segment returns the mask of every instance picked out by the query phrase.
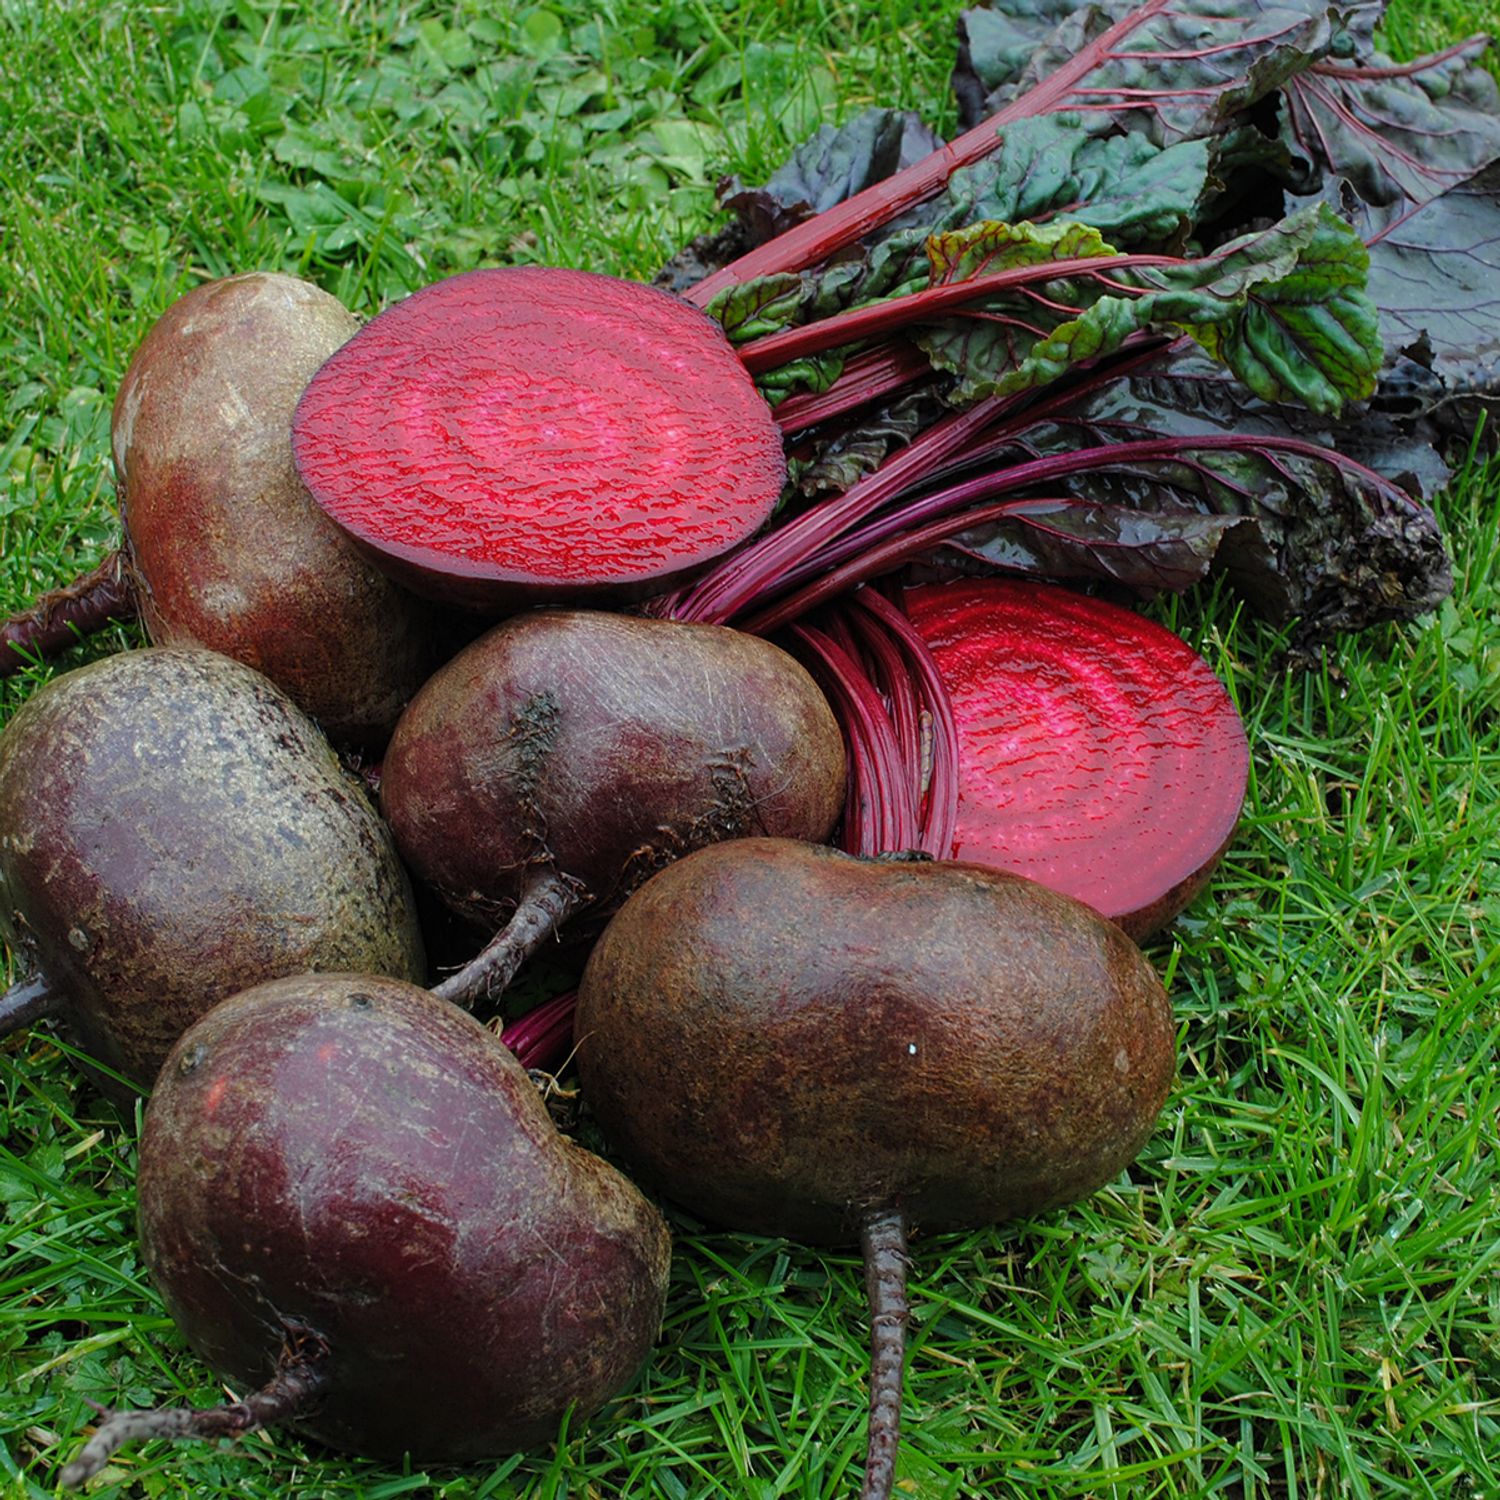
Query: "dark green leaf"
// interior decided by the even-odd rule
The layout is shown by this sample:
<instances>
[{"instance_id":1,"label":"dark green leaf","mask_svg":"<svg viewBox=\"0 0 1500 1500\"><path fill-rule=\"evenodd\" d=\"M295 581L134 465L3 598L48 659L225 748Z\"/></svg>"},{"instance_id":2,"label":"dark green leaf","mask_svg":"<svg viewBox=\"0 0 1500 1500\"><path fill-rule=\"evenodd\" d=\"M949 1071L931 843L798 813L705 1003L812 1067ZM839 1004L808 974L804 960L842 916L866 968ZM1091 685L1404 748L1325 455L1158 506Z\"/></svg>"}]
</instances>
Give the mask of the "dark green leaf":
<instances>
[{"instance_id":1,"label":"dark green leaf","mask_svg":"<svg viewBox=\"0 0 1500 1500\"><path fill-rule=\"evenodd\" d=\"M1238 240L1202 264L1218 267L1203 287L1228 304L1239 295L1245 298L1243 316L1215 317L1200 325L1190 312L1182 321L1210 353L1227 365L1256 396L1271 402L1295 400L1320 413L1338 412L1343 403L1371 395L1381 360L1378 315L1364 288L1369 256L1357 234L1324 207L1312 212L1295 214L1270 229Z\"/></svg>"},{"instance_id":2,"label":"dark green leaf","mask_svg":"<svg viewBox=\"0 0 1500 1500\"><path fill-rule=\"evenodd\" d=\"M1075 0L1010 0L1006 4L964 11L959 18L959 50L951 84L959 104L961 124L968 129L992 112L1005 96L1000 93L1023 75L1034 54L1056 27L1082 8Z\"/></svg>"},{"instance_id":3,"label":"dark green leaf","mask_svg":"<svg viewBox=\"0 0 1500 1500\"><path fill-rule=\"evenodd\" d=\"M1450 401L1479 399L1494 404L1500 391L1500 168L1499 164L1374 233L1370 249L1369 291L1381 314L1382 334L1393 363L1382 389L1409 406L1428 408Z\"/></svg>"},{"instance_id":4,"label":"dark green leaf","mask_svg":"<svg viewBox=\"0 0 1500 1500\"><path fill-rule=\"evenodd\" d=\"M1185 436L1249 434L1263 436L1292 435L1335 450L1410 492L1430 499L1446 486L1453 474L1437 450L1442 437L1430 423L1419 419L1395 420L1384 412L1356 406L1335 422L1294 405L1265 403L1251 398L1228 371L1198 353L1182 353L1164 367L1112 387L1110 395L1092 410L1108 414L1106 419L1150 431L1166 430Z\"/></svg>"},{"instance_id":5,"label":"dark green leaf","mask_svg":"<svg viewBox=\"0 0 1500 1500\"><path fill-rule=\"evenodd\" d=\"M933 398L912 396L902 399L861 420L857 428L820 439L797 452L791 462L791 476L797 490L806 497L828 492L844 492L875 469L895 447L909 442L942 409Z\"/></svg>"},{"instance_id":6,"label":"dark green leaf","mask_svg":"<svg viewBox=\"0 0 1500 1500\"><path fill-rule=\"evenodd\" d=\"M750 244L759 244L817 212L822 212L935 150L942 142L914 113L871 107L841 127L824 126L794 151L790 159L772 175L762 188L747 188L735 177L721 186L721 203L739 217Z\"/></svg>"},{"instance_id":7,"label":"dark green leaf","mask_svg":"<svg viewBox=\"0 0 1500 1500\"><path fill-rule=\"evenodd\" d=\"M1316 412L1336 412L1344 401L1369 395L1381 360L1376 314L1362 290L1367 253L1355 232L1321 205L1230 244L1211 257L1125 273L1118 280L1142 287L1139 295L1104 295L1109 283L1076 274L1033 295L1031 290L989 300L980 314L946 320L918 336L935 365L960 377L952 399L963 405L989 395L1016 393L1054 381L1073 365L1117 351L1130 336L1150 330L1188 332L1263 401L1298 400ZM1019 225L1004 230L1034 253L1050 251L1053 259L1109 253L1095 232ZM981 226L965 233L981 251L994 240L1002 226ZM937 244L965 243L963 237L937 237Z\"/></svg>"},{"instance_id":8,"label":"dark green leaf","mask_svg":"<svg viewBox=\"0 0 1500 1500\"><path fill-rule=\"evenodd\" d=\"M1345 426L1319 430L1310 418L1241 401L1237 410L1234 389L1196 359L1162 376L1110 383L1063 419L1026 430L1024 456L1066 453L1168 437L1181 443L1174 457L1146 462L1126 455L1108 468L1078 469L1063 486L1073 495L1108 509L1127 509L1151 516L1203 515L1254 523L1222 528L1215 561L1261 611L1279 620L1299 616L1301 637L1312 641L1386 620L1410 618L1434 608L1452 588L1449 561L1433 513L1352 456L1360 441L1373 448L1382 424L1364 414ZM1329 450L1326 456L1278 449L1275 441L1289 436L1288 417ZM1234 450L1194 448L1194 439L1234 440ZM1396 467L1404 438L1398 434L1384 457ZM970 550L982 550L986 539L969 535ZM1203 542L1215 535L1211 528L1191 535Z\"/></svg>"},{"instance_id":9,"label":"dark green leaf","mask_svg":"<svg viewBox=\"0 0 1500 1500\"><path fill-rule=\"evenodd\" d=\"M1324 64L1289 81L1281 132L1301 176L1300 191L1316 191L1329 176L1343 180L1361 204L1395 213L1428 202L1500 158L1500 93L1493 78L1475 63L1488 47L1487 38L1476 38L1440 58L1408 69L1396 67L1377 52L1351 65Z\"/></svg>"},{"instance_id":10,"label":"dark green leaf","mask_svg":"<svg viewBox=\"0 0 1500 1500\"><path fill-rule=\"evenodd\" d=\"M819 273L807 306L808 318L819 318L853 305L912 291L928 283L927 236L961 230L985 219L1005 224L1045 222L1060 217L1094 227L1120 247L1168 248L1185 234L1207 185L1209 152L1205 143L1193 141L1162 149L1140 136L1102 136L1091 134L1082 115L1065 114L1020 121L1008 129L1001 147L990 157L953 175L943 193L904 218L860 259L841 262Z\"/></svg>"},{"instance_id":11,"label":"dark green leaf","mask_svg":"<svg viewBox=\"0 0 1500 1500\"><path fill-rule=\"evenodd\" d=\"M1350 17L1363 29L1363 14L1380 7L1358 0L1336 10L1317 0L1176 0L1142 21L1074 85L1044 96L1049 109L1087 108L1161 143L1218 134L1228 120L1321 58L1351 48ZM981 51L991 75L1001 80L973 112L973 89L966 85L960 95L973 124L1012 99L1017 102L1095 44L1112 25L1139 8L1132 0L1106 0L1070 9L1048 28L1058 8L1031 0L1002 0L995 8L1010 20L1010 34L991 24ZM1032 44L1023 67L1015 70L1028 41ZM975 22L969 17L971 52Z\"/></svg>"},{"instance_id":12,"label":"dark green leaf","mask_svg":"<svg viewBox=\"0 0 1500 1500\"><path fill-rule=\"evenodd\" d=\"M730 340L736 344L786 329L796 323L806 291L803 278L794 273L780 273L728 287L705 308L705 313L720 323Z\"/></svg>"},{"instance_id":13,"label":"dark green leaf","mask_svg":"<svg viewBox=\"0 0 1500 1500\"><path fill-rule=\"evenodd\" d=\"M1060 113L1018 121L1008 127L999 151L952 176L943 195L912 219L934 230L951 229L979 219L1041 221L1058 215L1098 228L1122 248L1148 244L1164 248L1181 238L1192 222L1208 183L1209 145L1198 140L1163 149L1141 136L1100 134L1095 121L1077 113Z\"/></svg>"},{"instance_id":14,"label":"dark green leaf","mask_svg":"<svg viewBox=\"0 0 1500 1500\"><path fill-rule=\"evenodd\" d=\"M1096 230L1080 223L1069 222L1040 226L1027 222L1015 223L983 221L961 230L935 233L926 240L931 286L944 285L1023 266L1035 266L1062 260L1111 256L1117 253Z\"/></svg>"},{"instance_id":15,"label":"dark green leaf","mask_svg":"<svg viewBox=\"0 0 1500 1500\"><path fill-rule=\"evenodd\" d=\"M757 377L756 384L763 397L773 406L793 393L819 393L828 389L844 370L844 360L840 352L836 351L793 361Z\"/></svg>"},{"instance_id":16,"label":"dark green leaf","mask_svg":"<svg viewBox=\"0 0 1500 1500\"><path fill-rule=\"evenodd\" d=\"M1227 531L1249 523L1242 517L1166 511L1149 512L1125 506L1086 501L1041 500L1020 503L1010 516L979 531L959 535L943 548L943 559L960 558L985 567L1055 579L1086 579L1113 582L1146 598L1160 591L1182 592L1206 577Z\"/></svg>"}]
</instances>

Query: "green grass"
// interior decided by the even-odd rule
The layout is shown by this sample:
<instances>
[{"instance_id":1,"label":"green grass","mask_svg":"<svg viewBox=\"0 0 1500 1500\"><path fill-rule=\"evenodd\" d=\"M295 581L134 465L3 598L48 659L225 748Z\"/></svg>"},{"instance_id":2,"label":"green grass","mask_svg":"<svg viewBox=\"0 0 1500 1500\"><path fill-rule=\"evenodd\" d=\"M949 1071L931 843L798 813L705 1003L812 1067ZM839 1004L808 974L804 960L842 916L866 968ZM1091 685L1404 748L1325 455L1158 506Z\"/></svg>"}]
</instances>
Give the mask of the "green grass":
<instances>
[{"instance_id":1,"label":"green grass","mask_svg":"<svg viewBox=\"0 0 1500 1500\"><path fill-rule=\"evenodd\" d=\"M1459 568L1453 600L1418 625L1345 643L1316 671L1285 670L1278 636L1220 594L1164 604L1160 614L1203 650L1238 698L1254 747L1245 823L1209 894L1150 951L1169 979L1180 1025L1180 1082L1140 1164L1084 1205L1038 1220L917 1243L901 1492L919 1497L1500 1496L1500 723L1500 471L1475 463L1443 505ZM171 298L205 276L254 267L300 270L365 312L428 280L483 261L534 260L645 274L708 217L719 172L762 173L809 127L873 101L919 105L942 128L952 15L911 0L672 0L653 8L563 0L493 18L479 2L133 5L0 3L0 342L7 359L0 438L0 608L12 609L96 559L114 537L108 408L132 348ZM679 1216L671 1300L657 1355L631 1393L547 1450L469 1470L391 1470L280 1436L121 1453L99 1495L566 1497L829 1497L850 1493L863 1457L861 1278L854 1257L699 1229ZM4 1044L0 1157L0 1487L42 1496L99 1402L216 1401L216 1382L185 1350L145 1280L131 1237L135 1121L77 1083L60 1042L39 1031ZM1406 53L1500 20L1493 4L1406 0L1389 31ZM49 672L0 686L7 713ZM120 632L73 653L74 662L131 639Z\"/></svg>"}]
</instances>

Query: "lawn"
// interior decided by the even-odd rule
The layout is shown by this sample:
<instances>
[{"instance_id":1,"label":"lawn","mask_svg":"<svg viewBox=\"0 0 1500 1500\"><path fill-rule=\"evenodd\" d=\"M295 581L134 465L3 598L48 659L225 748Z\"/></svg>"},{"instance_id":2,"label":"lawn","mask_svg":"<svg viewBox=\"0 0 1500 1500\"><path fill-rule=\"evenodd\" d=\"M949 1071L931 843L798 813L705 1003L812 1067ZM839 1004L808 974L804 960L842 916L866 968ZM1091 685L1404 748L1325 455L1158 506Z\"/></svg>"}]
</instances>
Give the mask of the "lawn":
<instances>
[{"instance_id":1,"label":"lawn","mask_svg":"<svg viewBox=\"0 0 1500 1500\"><path fill-rule=\"evenodd\" d=\"M1454 596L1429 618L1340 643L1315 668L1288 668L1281 635L1220 589L1156 605L1154 613L1202 649L1240 704L1252 745L1251 793L1238 836L1206 896L1149 948L1177 1007L1180 1079L1140 1162L1091 1201L1041 1219L917 1241L899 1493L917 1497L1500 1496L1500 1070L1500 467L1476 450L1440 509L1456 560ZM116 536L107 424L114 393L134 346L172 298L206 277L256 267L301 273L367 314L432 279L482 263L554 263L647 277L680 242L709 224L721 172L758 180L810 129L873 102L914 106L946 132L954 5L904 0L669 0L655 8L566 0L517 9L465 0L186 1L166 7L0 0L0 401L0 608L9 611L95 562ZM678 1214L667 1320L652 1363L626 1396L546 1449L472 1469L384 1469L285 1435L121 1452L93 1491L102 1496L618 1497L835 1497L851 1492L863 1463L865 1355L857 1258L705 1229ZM215 1402L223 1392L177 1337L142 1272L133 1242L134 1117L78 1082L61 1041L41 1030L3 1044L0 1149L0 1486L41 1497L101 1403ZM1389 48L1408 57L1500 20L1495 3L1407 2L1388 21ZM0 685L5 716L51 673L38 669ZM74 651L64 667L138 640L120 629Z\"/></svg>"}]
</instances>

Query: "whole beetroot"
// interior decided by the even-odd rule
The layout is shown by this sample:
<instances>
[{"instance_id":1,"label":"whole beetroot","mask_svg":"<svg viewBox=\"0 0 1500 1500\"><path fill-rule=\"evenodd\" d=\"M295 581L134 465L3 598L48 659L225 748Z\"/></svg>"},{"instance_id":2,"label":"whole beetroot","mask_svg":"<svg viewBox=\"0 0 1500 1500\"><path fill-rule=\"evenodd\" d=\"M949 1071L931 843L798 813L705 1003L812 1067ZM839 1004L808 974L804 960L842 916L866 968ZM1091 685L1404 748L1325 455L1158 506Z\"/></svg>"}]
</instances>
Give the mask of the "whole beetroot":
<instances>
[{"instance_id":1,"label":"whole beetroot","mask_svg":"<svg viewBox=\"0 0 1500 1500\"><path fill-rule=\"evenodd\" d=\"M558 1134L534 1085L510 1053L472 1017L410 985L363 976L326 974L275 981L224 1002L185 1034L168 1060L146 1116L139 1157L139 1225L144 1262L193 1349L221 1376L255 1395L211 1411L120 1412L105 1423L61 1478L80 1484L126 1439L156 1435L229 1435L282 1420L333 1446L376 1457L466 1462L549 1441L570 1407L589 1415L632 1379L649 1353L662 1317L670 1243L662 1218L618 1172Z\"/></svg>"},{"instance_id":2,"label":"whole beetroot","mask_svg":"<svg viewBox=\"0 0 1500 1500\"><path fill-rule=\"evenodd\" d=\"M659 873L624 905L593 950L580 987L576 1020L581 1087L599 1121L634 1169L697 1214L728 1227L829 1243L862 1241L873 1311L870 1448L865 1496L889 1494L899 1419L907 1223L961 1228L1043 1211L1095 1191L1128 1164L1148 1138L1174 1072L1171 1009L1155 973L1123 931L1081 903L1011 874L969 864L873 862L790 841L751 839L706 848Z\"/></svg>"},{"instance_id":3,"label":"whole beetroot","mask_svg":"<svg viewBox=\"0 0 1500 1500\"><path fill-rule=\"evenodd\" d=\"M422 979L424 958L410 885L379 816L314 724L280 691L252 669L205 649L156 648L111 656L56 679L27 701L0 736L0 929L33 976L0 1001L0 1035L50 1011L63 1017L88 1055L146 1088L181 1031L217 1001L265 979L307 970L359 970Z\"/></svg>"},{"instance_id":4,"label":"whole beetroot","mask_svg":"<svg viewBox=\"0 0 1500 1500\"><path fill-rule=\"evenodd\" d=\"M131 360L114 405L113 448L129 573L147 632L157 644L201 644L239 659L270 677L336 740L379 749L404 705L447 652L438 612L394 584L364 559L313 503L294 468L291 447L291 416L310 377L361 325L336 299L307 282L277 273L248 273L202 284L175 302L151 329Z\"/></svg>"},{"instance_id":5,"label":"whole beetroot","mask_svg":"<svg viewBox=\"0 0 1500 1500\"><path fill-rule=\"evenodd\" d=\"M708 843L754 834L817 840L828 835L842 806L844 746L825 697L797 661L767 641L725 628L587 611L536 611L504 622L464 650L427 683L402 717L382 766L381 802L405 860L458 912L503 931L478 959L436 990L454 1001L504 986L523 960L572 913L586 907L607 913L662 865Z\"/></svg>"}]
</instances>

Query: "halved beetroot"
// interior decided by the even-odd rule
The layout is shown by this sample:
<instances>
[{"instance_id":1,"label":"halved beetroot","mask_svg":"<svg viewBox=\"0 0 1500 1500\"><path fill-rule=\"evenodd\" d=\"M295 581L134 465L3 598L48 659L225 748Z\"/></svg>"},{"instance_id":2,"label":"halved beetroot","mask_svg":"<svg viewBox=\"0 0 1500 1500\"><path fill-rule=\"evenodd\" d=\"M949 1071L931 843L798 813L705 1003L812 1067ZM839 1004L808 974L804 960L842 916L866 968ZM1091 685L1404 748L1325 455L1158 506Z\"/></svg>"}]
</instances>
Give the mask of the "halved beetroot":
<instances>
[{"instance_id":1,"label":"halved beetroot","mask_svg":"<svg viewBox=\"0 0 1500 1500\"><path fill-rule=\"evenodd\" d=\"M933 654L953 701L959 741L960 789L953 857L1015 872L1082 900L1115 921L1138 940L1165 925L1199 893L1232 837L1247 788L1248 750L1243 725L1224 687L1201 657L1172 632L1126 609L1052 585L1001 579L981 579L914 587L905 592L906 611Z\"/></svg>"},{"instance_id":2,"label":"halved beetroot","mask_svg":"<svg viewBox=\"0 0 1500 1500\"><path fill-rule=\"evenodd\" d=\"M374 318L317 372L303 396L294 419L293 452L303 482L324 511L399 581L435 597L480 608L599 598L644 597L684 579L761 528L786 478L779 428L720 328L693 307L658 289L587 272L524 266L471 271L428 286Z\"/></svg>"}]
</instances>

